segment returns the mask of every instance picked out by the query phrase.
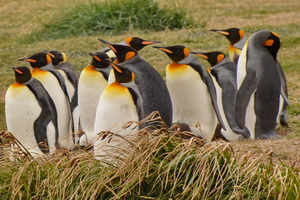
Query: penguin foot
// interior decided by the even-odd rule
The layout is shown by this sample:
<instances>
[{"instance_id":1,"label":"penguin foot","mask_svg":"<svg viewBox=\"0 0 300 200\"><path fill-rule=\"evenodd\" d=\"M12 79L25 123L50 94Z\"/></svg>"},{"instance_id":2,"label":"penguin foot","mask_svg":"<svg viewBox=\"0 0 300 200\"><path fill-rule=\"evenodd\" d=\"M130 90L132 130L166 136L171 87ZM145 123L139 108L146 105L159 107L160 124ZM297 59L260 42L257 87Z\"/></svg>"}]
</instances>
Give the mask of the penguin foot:
<instances>
[{"instance_id":1,"label":"penguin foot","mask_svg":"<svg viewBox=\"0 0 300 200\"><path fill-rule=\"evenodd\" d=\"M280 125L284 127L289 127L288 119L287 114L283 113L285 114L281 114L280 117Z\"/></svg>"},{"instance_id":2,"label":"penguin foot","mask_svg":"<svg viewBox=\"0 0 300 200\"><path fill-rule=\"evenodd\" d=\"M246 138L250 138L251 135L249 130L245 127L242 129L239 127L232 127L232 130L236 133L241 135Z\"/></svg>"},{"instance_id":3,"label":"penguin foot","mask_svg":"<svg viewBox=\"0 0 300 200\"><path fill-rule=\"evenodd\" d=\"M277 133L273 132L272 133L262 134L256 137L256 139L280 139L281 138Z\"/></svg>"}]
</instances>

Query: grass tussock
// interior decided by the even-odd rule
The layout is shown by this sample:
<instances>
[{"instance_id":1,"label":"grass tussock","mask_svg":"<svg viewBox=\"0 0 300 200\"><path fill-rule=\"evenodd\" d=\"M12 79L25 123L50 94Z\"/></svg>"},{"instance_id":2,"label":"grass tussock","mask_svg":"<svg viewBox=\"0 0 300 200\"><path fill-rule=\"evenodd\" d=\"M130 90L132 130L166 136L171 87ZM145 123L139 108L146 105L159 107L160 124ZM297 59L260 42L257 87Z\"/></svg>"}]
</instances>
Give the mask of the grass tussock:
<instances>
[{"instance_id":1,"label":"grass tussock","mask_svg":"<svg viewBox=\"0 0 300 200\"><path fill-rule=\"evenodd\" d=\"M239 158L235 156L229 144L205 144L198 138L192 138L188 140L183 140L180 132L176 130L171 132L163 128L152 132L140 131L142 138L138 141L132 144L132 150L125 159L118 158L118 165L105 163L95 159L91 152L79 151L68 154L58 154L42 160L18 159L14 162L6 158L1 159L0 172L0 199L112 199L166 199L170 198L179 199L300 199L300 185L299 170L283 165L275 165L271 162L267 165L258 164L257 159L250 159L246 156Z\"/></svg>"},{"instance_id":2,"label":"grass tussock","mask_svg":"<svg viewBox=\"0 0 300 200\"><path fill-rule=\"evenodd\" d=\"M109 34L122 34L125 32L132 30L143 30L160 31L170 29L170 30L179 29L194 25L194 23L191 18L186 17L186 11L175 4L169 5L168 8L159 6L157 2L152 0L112 0L103 2L91 1L79 3L69 8L63 8L54 16L48 20L48 23L43 24L41 30L32 33L28 36L36 39L47 38L62 38L70 36L76 36L80 35L85 36L99 32Z\"/></svg>"}]
</instances>

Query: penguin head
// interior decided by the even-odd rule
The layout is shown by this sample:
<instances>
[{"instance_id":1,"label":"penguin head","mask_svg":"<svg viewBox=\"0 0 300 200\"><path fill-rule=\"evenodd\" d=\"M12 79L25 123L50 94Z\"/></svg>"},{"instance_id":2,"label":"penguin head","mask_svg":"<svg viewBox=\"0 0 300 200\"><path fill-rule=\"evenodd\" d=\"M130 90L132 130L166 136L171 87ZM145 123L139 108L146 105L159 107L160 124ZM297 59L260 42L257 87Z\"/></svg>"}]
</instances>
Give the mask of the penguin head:
<instances>
[{"instance_id":1,"label":"penguin head","mask_svg":"<svg viewBox=\"0 0 300 200\"><path fill-rule=\"evenodd\" d=\"M13 71L14 70L16 82L21 83L21 84L29 81L32 77L30 70L26 67L25 66L22 66L18 67L12 67Z\"/></svg>"},{"instance_id":2,"label":"penguin head","mask_svg":"<svg viewBox=\"0 0 300 200\"><path fill-rule=\"evenodd\" d=\"M119 83L127 83L133 81L135 77L134 73L128 69L121 66L107 59L111 64L112 68L113 68L115 77L115 81Z\"/></svg>"},{"instance_id":3,"label":"penguin head","mask_svg":"<svg viewBox=\"0 0 300 200\"><path fill-rule=\"evenodd\" d=\"M141 50L143 48L148 45L156 43L162 43L158 41L145 40L138 37L129 37L124 40L127 44L129 46L133 48L137 51Z\"/></svg>"},{"instance_id":4,"label":"penguin head","mask_svg":"<svg viewBox=\"0 0 300 200\"><path fill-rule=\"evenodd\" d=\"M216 29L212 29L209 31L216 32L225 36L229 41L232 46L234 44L241 40L244 36L245 35L244 31L238 28L231 28L227 29L222 29L224 30Z\"/></svg>"},{"instance_id":5,"label":"penguin head","mask_svg":"<svg viewBox=\"0 0 300 200\"><path fill-rule=\"evenodd\" d=\"M277 56L277 54L279 50L280 46L280 40L279 35L273 32L270 32L270 36L267 38L263 44L269 51L273 57L276 62Z\"/></svg>"},{"instance_id":6,"label":"penguin head","mask_svg":"<svg viewBox=\"0 0 300 200\"><path fill-rule=\"evenodd\" d=\"M113 44L106 41L102 39L97 39L102 42L110 48L115 54L117 58L117 62L120 63L124 62L131 59L137 55L138 55L137 50L136 50L133 48L132 47L119 44Z\"/></svg>"},{"instance_id":7,"label":"penguin head","mask_svg":"<svg viewBox=\"0 0 300 200\"><path fill-rule=\"evenodd\" d=\"M207 53L196 52L192 51L191 53L201 57L208 61L211 66L214 66L219 63L223 60L225 59L226 55L223 53L219 51L205 52Z\"/></svg>"},{"instance_id":8,"label":"penguin head","mask_svg":"<svg viewBox=\"0 0 300 200\"><path fill-rule=\"evenodd\" d=\"M88 54L92 56L92 60L91 65L95 67L96 68L105 68L109 66L111 64L106 60L109 58L107 54L103 52L98 52L94 53L90 53Z\"/></svg>"},{"instance_id":9,"label":"penguin head","mask_svg":"<svg viewBox=\"0 0 300 200\"><path fill-rule=\"evenodd\" d=\"M176 45L174 46L169 46L165 47L157 46L153 46L153 48L156 48L166 53L173 62L178 62L184 59L189 56L190 52L189 49L182 45Z\"/></svg>"},{"instance_id":10,"label":"penguin head","mask_svg":"<svg viewBox=\"0 0 300 200\"><path fill-rule=\"evenodd\" d=\"M52 50L48 52L50 53L55 57L52 57L52 63L53 65L57 65L61 62L66 61L63 59L66 59L66 55L65 57L63 52L55 51L57 50Z\"/></svg>"},{"instance_id":11,"label":"penguin head","mask_svg":"<svg viewBox=\"0 0 300 200\"><path fill-rule=\"evenodd\" d=\"M44 66L52 62L52 58L50 57L54 57L51 53L41 52L42 53L37 53L29 57L21 58L17 60L20 61L25 61L29 62L32 67L35 68L39 68Z\"/></svg>"}]
</instances>

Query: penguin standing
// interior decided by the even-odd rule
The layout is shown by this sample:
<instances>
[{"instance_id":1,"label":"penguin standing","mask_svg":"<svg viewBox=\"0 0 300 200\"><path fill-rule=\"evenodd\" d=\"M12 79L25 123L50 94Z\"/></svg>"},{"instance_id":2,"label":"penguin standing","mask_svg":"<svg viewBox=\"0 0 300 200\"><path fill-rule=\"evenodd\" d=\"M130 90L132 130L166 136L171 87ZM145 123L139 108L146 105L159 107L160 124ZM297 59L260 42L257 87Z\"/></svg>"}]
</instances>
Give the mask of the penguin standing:
<instances>
[{"instance_id":1,"label":"penguin standing","mask_svg":"<svg viewBox=\"0 0 300 200\"><path fill-rule=\"evenodd\" d=\"M237 89L236 78L236 64L227 59L224 53L217 51L204 53L196 52L191 52L191 53L199 56L205 59L209 62L211 66L210 68L210 72L213 76L212 77L216 87L218 103L222 117L226 126L227 131L221 128L221 134L229 141L236 141L241 139L250 137L250 133L248 129L242 130L238 127L236 122L235 115L235 105Z\"/></svg>"},{"instance_id":2,"label":"penguin standing","mask_svg":"<svg viewBox=\"0 0 300 200\"><path fill-rule=\"evenodd\" d=\"M229 48L229 52L230 60L235 63L237 64L238 63L238 59L240 55L244 45L247 40L246 39L245 33L242 29L236 28L230 28L222 30L218 29L211 29L210 31L216 32L223 35L228 39L230 43ZM288 92L285 74L279 62L277 66L280 73L281 83L282 87L281 92L280 108L281 112L278 116L277 122L278 121L283 126L288 127L288 114L287 109L289 105L288 96Z\"/></svg>"},{"instance_id":3,"label":"penguin standing","mask_svg":"<svg viewBox=\"0 0 300 200\"><path fill-rule=\"evenodd\" d=\"M85 146L90 143L95 136L94 131L94 123L96 115L96 112L100 96L105 87L108 85L108 81L109 71L111 70L110 63L105 59L109 58L105 53L101 52L94 53L90 53L92 60L91 64L84 68L81 73L79 78L78 87L78 96L79 116L82 129L85 133L80 139L80 145Z\"/></svg>"},{"instance_id":4,"label":"penguin standing","mask_svg":"<svg viewBox=\"0 0 300 200\"><path fill-rule=\"evenodd\" d=\"M133 47L136 51L142 50L141 49L148 45L156 43L162 43L159 41L149 40L145 40L138 37L130 37L117 44ZM114 52L109 48L106 48L102 50L104 52L111 58L114 60L116 56Z\"/></svg>"},{"instance_id":5,"label":"penguin standing","mask_svg":"<svg viewBox=\"0 0 300 200\"><path fill-rule=\"evenodd\" d=\"M50 96L43 86L37 79L33 78L28 67L13 67L15 74L16 82L9 87L5 96L5 108L7 128L28 151L30 153L35 157L39 155L53 152L56 149L60 147L58 141L59 132L58 127L57 113L55 105Z\"/></svg>"},{"instance_id":6,"label":"penguin standing","mask_svg":"<svg viewBox=\"0 0 300 200\"><path fill-rule=\"evenodd\" d=\"M148 63L145 60L141 59L136 50L131 47L117 44L112 44L104 40L98 39L112 49L116 55L117 61L121 67L127 68L135 74L135 82L138 87L144 102L143 106L144 114L144 118L151 114L153 111L158 111L162 119L169 128L172 123L172 104L169 92L166 85L164 81L158 72ZM145 123L145 127L146 126L154 125L157 129L161 127L161 122L159 121L153 122Z\"/></svg>"},{"instance_id":7,"label":"penguin standing","mask_svg":"<svg viewBox=\"0 0 300 200\"><path fill-rule=\"evenodd\" d=\"M236 102L236 120L238 125L242 128L247 127L251 134L251 139L262 138L277 138L279 137L275 131L277 118L279 111L280 104L281 82L280 73L278 69L277 54L280 47L280 39L276 33L265 30L257 32L251 36L245 45L240 56L238 64L237 78L238 90Z\"/></svg>"},{"instance_id":8,"label":"penguin standing","mask_svg":"<svg viewBox=\"0 0 300 200\"><path fill-rule=\"evenodd\" d=\"M103 156L107 156L112 159L112 155L121 154L115 151L119 151L120 148L127 144L126 138L139 129L139 127L136 122L123 129L124 124L131 121L137 122L141 120L143 116L143 102L137 86L134 82L134 73L127 69L116 64L112 63L115 77L115 82L107 86L102 93L97 108L94 132L95 130L95 135L103 131L107 133L94 142L94 153L98 159L103 159Z\"/></svg>"},{"instance_id":9,"label":"penguin standing","mask_svg":"<svg viewBox=\"0 0 300 200\"><path fill-rule=\"evenodd\" d=\"M50 55L44 52L38 53L28 57L19 59L19 61L25 61L29 62L33 69L32 72L32 76L41 82L44 87L47 91L54 102L57 110L58 119L59 138L59 142L60 146L71 150L74 146L73 135L72 136L73 128L73 123L69 99L65 84L64 79L60 73L52 66L52 61Z\"/></svg>"},{"instance_id":10,"label":"penguin standing","mask_svg":"<svg viewBox=\"0 0 300 200\"><path fill-rule=\"evenodd\" d=\"M237 64L239 56L243 47L245 43L247 38L246 39L245 33L242 29L236 28L231 28L222 30L218 29L211 29L210 31L216 32L223 35L228 39L230 43L229 48L229 54L230 60L236 64Z\"/></svg>"},{"instance_id":11,"label":"penguin standing","mask_svg":"<svg viewBox=\"0 0 300 200\"><path fill-rule=\"evenodd\" d=\"M48 52L55 56L53 57L52 58L52 63L55 69L56 69L61 73L64 78L69 98L72 113L74 122L74 129L77 130L79 129L79 123L78 102L78 81L79 77L77 72L74 66L70 63L68 61L66 54L63 52L58 51L54 50L52 50Z\"/></svg>"},{"instance_id":12,"label":"penguin standing","mask_svg":"<svg viewBox=\"0 0 300 200\"><path fill-rule=\"evenodd\" d=\"M226 130L220 114L217 102L217 97L216 90L211 77L206 70L194 56L192 56L187 48L181 45L164 47L154 46L154 47L166 53L173 62L166 67L166 81L171 97L173 105L173 123L183 123L187 124L193 133L198 136L203 138L209 143L212 139L219 119L219 121L222 127Z\"/></svg>"}]
</instances>

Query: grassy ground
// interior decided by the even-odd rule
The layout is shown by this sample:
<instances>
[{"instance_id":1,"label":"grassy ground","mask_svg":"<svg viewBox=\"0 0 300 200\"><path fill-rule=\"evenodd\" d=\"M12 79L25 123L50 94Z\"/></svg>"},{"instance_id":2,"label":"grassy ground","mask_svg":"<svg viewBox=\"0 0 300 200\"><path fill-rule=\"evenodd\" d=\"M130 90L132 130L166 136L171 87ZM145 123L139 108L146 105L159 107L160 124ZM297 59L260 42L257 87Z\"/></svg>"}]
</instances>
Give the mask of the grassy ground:
<instances>
[{"instance_id":1,"label":"grassy ground","mask_svg":"<svg viewBox=\"0 0 300 200\"><path fill-rule=\"evenodd\" d=\"M299 100L300 94L300 12L300 2L296 0L279 1L255 0L249 1L211 0L191 1L177 0L175 4L188 10L188 16L194 19L199 26L178 30L152 31L140 31L130 28L127 32L113 35L101 32L83 36L71 36L56 39L46 38L39 40L32 39L27 35L40 29L41 25L55 19L71 6L75 6L88 0L79 0L75 1L69 0L62 1L50 0L46 1L36 0L29 1L13 0L5 0L0 2L0 116L0 130L6 130L4 112L4 97L6 89L13 81L13 74L10 67L29 64L17 62L17 58L28 56L45 49L55 49L65 51L70 58L70 62L76 65L78 72L90 62L89 52L94 52L104 47L97 39L101 38L113 42L119 42L130 36L138 36L142 38L162 41L164 45L182 44L193 50L205 51L220 50L227 53L228 42L225 37L208 31L209 29L216 28L220 29L224 28L237 27L244 29L248 37L257 30L268 29L279 34L282 44L278 56L286 74L287 79L291 105L289 109L290 119L290 128L286 129L280 128L279 131L283 139L275 141L244 141L231 144L236 154L257 157L263 156L261 162L269 159L270 152L277 161L281 160L288 164L299 167L299 163L300 135L300 104ZM147 47L140 52L141 56L150 63L164 76L165 67L169 61L165 54L150 47ZM158 0L159 5L168 7L175 1L167 0Z\"/></svg>"}]
</instances>

